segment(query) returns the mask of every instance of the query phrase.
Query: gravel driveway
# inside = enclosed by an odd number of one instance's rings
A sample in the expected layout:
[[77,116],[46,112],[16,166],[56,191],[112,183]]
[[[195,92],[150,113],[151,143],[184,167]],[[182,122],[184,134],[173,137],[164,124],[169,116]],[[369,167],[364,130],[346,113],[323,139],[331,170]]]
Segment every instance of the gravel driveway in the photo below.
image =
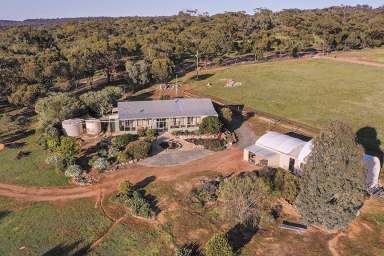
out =
[[202,149],[195,149],[193,150],[185,150],[181,151],[175,150],[164,151],[158,154],[148,158],[142,161],[140,161],[140,165],[148,166],[152,167],[159,166],[169,166],[185,164],[186,163],[203,158],[213,153],[213,152],[208,150]]

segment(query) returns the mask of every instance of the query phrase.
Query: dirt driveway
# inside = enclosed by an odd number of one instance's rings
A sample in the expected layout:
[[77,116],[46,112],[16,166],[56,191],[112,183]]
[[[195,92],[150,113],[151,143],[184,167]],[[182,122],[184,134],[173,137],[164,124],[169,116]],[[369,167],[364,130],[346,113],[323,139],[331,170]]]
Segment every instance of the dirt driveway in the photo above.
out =
[[180,176],[207,171],[207,170],[216,171],[225,174],[236,172],[247,171],[253,170],[255,167],[242,160],[242,150],[233,147],[230,149],[212,154],[203,159],[190,162],[184,165],[165,167],[148,167],[137,165],[104,176],[98,184],[89,186],[77,186],[57,188],[50,188],[28,187],[6,184],[0,184],[0,196],[8,197],[30,201],[45,201],[70,200],[84,198],[99,197],[101,193],[106,194],[112,193],[122,181],[129,180],[134,183],[142,181],[150,177],[155,180],[173,180]]

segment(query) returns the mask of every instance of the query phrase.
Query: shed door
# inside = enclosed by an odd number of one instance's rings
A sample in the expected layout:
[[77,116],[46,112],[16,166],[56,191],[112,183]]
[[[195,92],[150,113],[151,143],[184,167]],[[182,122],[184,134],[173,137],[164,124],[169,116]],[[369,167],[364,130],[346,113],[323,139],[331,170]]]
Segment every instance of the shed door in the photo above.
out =
[[294,172],[295,160],[296,159],[290,158],[289,163],[289,171]]

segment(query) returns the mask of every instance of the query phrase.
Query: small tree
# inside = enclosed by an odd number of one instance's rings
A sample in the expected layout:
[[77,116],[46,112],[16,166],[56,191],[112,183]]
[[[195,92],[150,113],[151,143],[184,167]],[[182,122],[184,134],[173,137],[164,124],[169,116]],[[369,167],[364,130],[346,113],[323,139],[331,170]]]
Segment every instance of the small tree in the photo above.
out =
[[64,161],[67,165],[72,164],[73,164],[76,159],[80,153],[81,149],[81,145],[79,143],[75,138],[67,137],[62,137],[60,141],[60,143],[57,147],[53,149],[53,152],[62,159],[64,160]]
[[248,176],[235,176],[224,182],[220,188],[220,199],[224,202],[223,207],[226,218],[233,223],[240,223],[252,227],[257,227],[263,217],[270,208],[270,189],[262,178],[255,178]]
[[199,129],[200,133],[205,134],[216,134],[220,132],[222,128],[223,124],[220,121],[218,117],[212,116],[208,116],[210,117],[205,117],[202,121],[199,126]]
[[227,125],[231,124],[233,116],[233,113],[231,109],[229,108],[222,108],[220,111],[220,115],[222,119]]
[[120,183],[118,189],[119,192],[122,193],[130,195],[135,191],[134,186],[131,182],[127,181],[123,181],[125,182]]
[[329,229],[340,229],[345,227],[355,218],[358,211],[362,206],[365,198],[365,175],[366,171],[363,164],[363,150],[356,142],[355,135],[350,127],[341,122],[337,121],[332,123],[323,130],[319,137],[315,138],[312,151],[308,158],[307,163],[304,167],[301,188],[301,190],[296,201],[297,208],[305,221],[310,224],[323,225]]
[[149,154],[151,149],[151,143],[147,141],[142,140],[138,140],[140,141],[137,141],[129,143],[126,149],[126,152],[134,159],[138,160],[146,158]]
[[123,135],[119,135],[113,138],[112,141],[112,146],[118,149],[119,150],[123,150],[129,143],[134,141],[137,140],[137,135],[129,134],[125,134]]
[[207,243],[205,247],[205,255],[208,256],[233,256],[235,255],[227,239],[226,235],[225,235],[221,233],[217,233],[219,234],[214,234],[211,238]]

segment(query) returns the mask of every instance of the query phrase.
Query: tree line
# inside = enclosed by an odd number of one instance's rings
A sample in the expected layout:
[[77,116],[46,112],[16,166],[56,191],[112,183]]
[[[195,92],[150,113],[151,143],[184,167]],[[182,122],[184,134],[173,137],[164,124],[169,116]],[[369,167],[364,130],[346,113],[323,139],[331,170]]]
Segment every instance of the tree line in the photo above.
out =
[[194,67],[197,56],[204,61],[213,61],[219,65],[224,57],[251,54],[258,60],[271,53],[297,56],[300,52],[311,51],[320,51],[326,53],[332,51],[384,46],[384,7],[374,8],[367,6],[345,6],[322,9],[306,10],[291,9],[275,12],[264,9],[256,9],[252,15],[241,12],[230,12],[210,16],[206,14],[196,15],[182,11],[178,15],[166,17],[144,17],[106,18],[77,20],[49,25],[30,26],[26,25],[0,28],[0,92],[2,96],[7,96],[10,103],[17,105],[28,105],[47,92],[54,86],[65,85],[68,90],[76,87],[81,79],[86,79],[91,84],[95,75],[102,71],[109,82],[115,73],[122,72],[130,85],[135,89],[154,82],[165,82],[178,73]]

